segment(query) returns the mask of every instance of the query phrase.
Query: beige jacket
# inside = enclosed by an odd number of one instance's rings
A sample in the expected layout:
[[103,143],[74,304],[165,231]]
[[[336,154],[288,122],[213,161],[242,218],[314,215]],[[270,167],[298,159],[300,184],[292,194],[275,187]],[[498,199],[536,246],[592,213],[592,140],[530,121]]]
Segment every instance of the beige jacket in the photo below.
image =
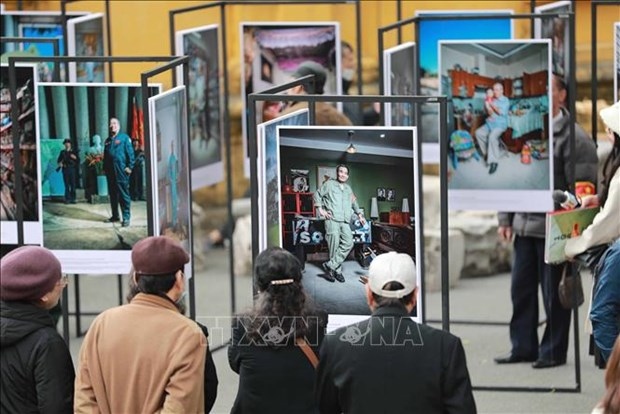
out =
[[75,386],[75,413],[204,413],[204,368],[207,342],[201,330],[195,322],[180,314],[172,302],[158,296],[139,293],[129,304],[107,310],[98,316],[89,328],[80,351],[79,364]]
[[586,228],[580,236],[567,240],[565,247],[565,255],[570,258],[582,253],[591,247],[602,244],[611,242],[620,237],[620,169],[617,169],[609,185],[609,191],[606,202],[594,219],[591,225]]

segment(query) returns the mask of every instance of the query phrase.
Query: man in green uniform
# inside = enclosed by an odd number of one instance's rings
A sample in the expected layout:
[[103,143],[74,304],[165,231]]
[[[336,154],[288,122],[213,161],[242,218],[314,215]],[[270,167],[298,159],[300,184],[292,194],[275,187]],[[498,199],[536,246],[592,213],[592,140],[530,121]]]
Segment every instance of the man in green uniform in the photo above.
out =
[[337,280],[343,283],[345,280],[341,270],[342,264],[348,255],[353,246],[353,240],[352,231],[349,225],[352,213],[357,214],[363,226],[366,221],[357,203],[356,198],[350,186],[346,183],[349,177],[349,167],[341,164],[336,167],[337,180],[331,179],[325,182],[314,194],[314,204],[318,211],[319,217],[325,218],[326,239],[328,246],[330,259],[322,265],[326,273],[326,279],[331,282]]

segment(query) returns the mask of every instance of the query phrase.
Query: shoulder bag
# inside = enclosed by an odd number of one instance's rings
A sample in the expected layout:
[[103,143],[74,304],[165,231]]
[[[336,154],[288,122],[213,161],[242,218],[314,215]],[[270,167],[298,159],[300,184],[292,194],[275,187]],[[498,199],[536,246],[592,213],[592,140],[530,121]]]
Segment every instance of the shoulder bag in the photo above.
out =
[[305,355],[307,357],[309,361],[312,365],[314,369],[316,369],[319,361],[318,358],[307,342],[304,338],[297,338],[295,342],[296,342],[296,344]]
[[563,308],[568,309],[572,309],[578,307],[584,303],[584,295],[580,273],[575,268],[574,272],[570,264],[565,264],[563,268],[562,275],[558,288],[558,294],[560,302]]

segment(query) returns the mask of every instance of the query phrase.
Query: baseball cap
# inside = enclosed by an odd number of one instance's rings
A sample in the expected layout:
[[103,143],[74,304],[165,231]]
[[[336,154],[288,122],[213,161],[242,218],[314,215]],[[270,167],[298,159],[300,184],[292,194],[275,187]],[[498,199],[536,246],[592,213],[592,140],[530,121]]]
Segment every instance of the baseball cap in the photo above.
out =
[[[377,256],[371,263],[369,267],[368,285],[372,292],[383,297],[390,298],[401,298],[413,292],[416,286],[416,267],[414,261],[408,254],[393,252],[389,252]],[[397,290],[387,290],[383,288],[390,282],[399,282],[404,288]]]

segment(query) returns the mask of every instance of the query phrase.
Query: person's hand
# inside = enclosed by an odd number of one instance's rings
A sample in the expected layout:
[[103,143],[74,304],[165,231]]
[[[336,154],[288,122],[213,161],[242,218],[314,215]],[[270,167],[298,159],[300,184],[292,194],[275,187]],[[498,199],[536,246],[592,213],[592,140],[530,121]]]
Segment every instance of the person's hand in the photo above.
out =
[[127,174],[131,174],[131,172],[132,170],[128,167],[127,166],[124,170]]
[[588,196],[584,196],[581,200],[581,207],[584,208],[595,207],[599,205],[599,200],[597,195],[590,195]]
[[331,212],[330,212],[326,210],[321,207],[319,207],[319,212],[321,216],[326,218],[327,219],[332,219],[333,216],[332,216]]
[[511,226],[499,226],[497,230],[498,235],[501,241],[504,242],[508,242],[512,240],[513,232],[513,230]]
[[72,153],[71,152],[70,157],[75,160],[76,159],[77,159],[76,155]]

